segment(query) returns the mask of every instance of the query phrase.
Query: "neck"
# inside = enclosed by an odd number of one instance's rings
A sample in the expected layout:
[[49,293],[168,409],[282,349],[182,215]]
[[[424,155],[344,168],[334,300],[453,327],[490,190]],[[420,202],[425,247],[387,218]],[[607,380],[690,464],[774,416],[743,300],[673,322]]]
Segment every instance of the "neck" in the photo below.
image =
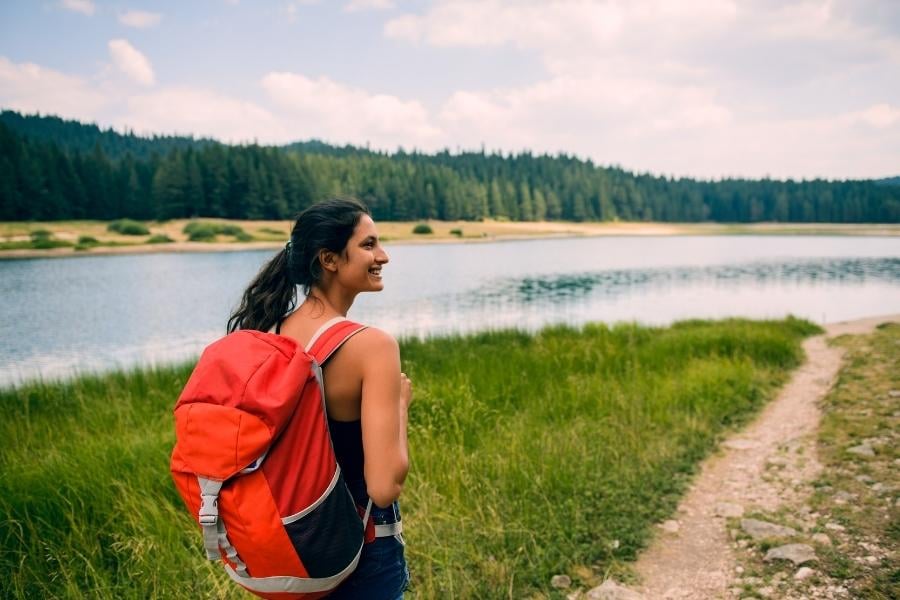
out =
[[348,294],[344,290],[336,289],[336,285],[330,288],[325,290],[314,286],[310,291],[307,302],[311,300],[316,303],[320,303],[324,308],[326,313],[334,314],[346,317],[347,314],[355,298],[355,294]]

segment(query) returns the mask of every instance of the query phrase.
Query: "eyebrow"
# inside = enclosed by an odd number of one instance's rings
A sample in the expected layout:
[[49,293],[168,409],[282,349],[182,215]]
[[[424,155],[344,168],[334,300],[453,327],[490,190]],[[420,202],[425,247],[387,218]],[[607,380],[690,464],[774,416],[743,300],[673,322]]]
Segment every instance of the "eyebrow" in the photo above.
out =
[[364,244],[370,241],[372,241],[377,242],[378,240],[377,236],[371,235],[369,235],[359,243]]

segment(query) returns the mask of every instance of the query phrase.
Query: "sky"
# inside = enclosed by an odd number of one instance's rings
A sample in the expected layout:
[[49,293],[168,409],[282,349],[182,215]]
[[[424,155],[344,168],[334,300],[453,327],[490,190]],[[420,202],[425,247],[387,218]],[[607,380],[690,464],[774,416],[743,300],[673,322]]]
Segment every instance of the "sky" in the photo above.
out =
[[382,149],[563,153],[640,172],[716,179],[726,177],[820,178],[872,178],[900,175],[900,1],[896,0],[333,0],[187,0],[164,2],[81,0],[1,0],[0,5],[0,108],[60,116],[143,134],[188,134],[233,142],[284,143],[310,139]]

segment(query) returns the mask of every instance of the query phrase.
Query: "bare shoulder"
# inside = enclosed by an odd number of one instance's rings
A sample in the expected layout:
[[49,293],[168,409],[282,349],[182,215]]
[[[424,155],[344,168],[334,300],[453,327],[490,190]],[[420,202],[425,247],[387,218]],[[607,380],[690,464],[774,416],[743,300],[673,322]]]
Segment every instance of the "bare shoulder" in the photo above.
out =
[[395,338],[390,334],[380,329],[373,327],[367,327],[355,335],[347,342],[348,346],[352,346],[355,350],[368,353],[384,353],[399,354],[399,345]]

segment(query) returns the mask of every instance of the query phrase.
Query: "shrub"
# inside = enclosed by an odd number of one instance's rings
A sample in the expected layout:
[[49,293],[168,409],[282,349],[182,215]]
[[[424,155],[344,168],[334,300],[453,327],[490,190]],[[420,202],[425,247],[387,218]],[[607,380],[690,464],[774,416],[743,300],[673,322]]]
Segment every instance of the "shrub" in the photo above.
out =
[[95,245],[99,244],[99,241],[95,238],[91,236],[87,236],[83,235],[78,238],[78,245],[86,246]]
[[192,221],[184,227],[183,232],[188,235],[189,241],[213,241],[217,235],[224,235],[233,236],[240,241],[248,241],[254,238],[248,234],[238,225],[218,223],[205,221]]
[[146,226],[139,222],[129,219],[120,219],[111,222],[107,227],[107,231],[115,232],[124,235],[131,235],[135,236],[142,235],[148,235],[150,232]]
[[61,247],[70,247],[74,245],[71,242],[49,238],[40,238],[36,239],[33,239],[31,246],[35,249],[49,249]]
[[245,233],[243,229],[239,226],[230,224],[220,224],[217,228],[217,233],[222,235],[237,236]]
[[268,227],[263,227],[258,229],[259,233],[272,235],[283,236],[285,235],[285,232],[283,231]]
[[432,234],[433,230],[429,224],[425,223],[420,223],[415,226],[412,231],[413,234]]
[[162,234],[157,234],[148,239],[146,243],[153,244],[171,243],[175,241],[166,235]]
[[204,242],[215,241],[216,233],[213,228],[197,228],[190,232],[188,237],[189,241],[197,241]]
[[39,230],[35,230],[30,232],[30,237],[33,242],[40,240],[48,240],[52,238],[52,232],[48,230],[41,229]]
[[462,237],[463,233],[462,229],[456,228],[450,230],[450,234],[454,235],[458,237]]

